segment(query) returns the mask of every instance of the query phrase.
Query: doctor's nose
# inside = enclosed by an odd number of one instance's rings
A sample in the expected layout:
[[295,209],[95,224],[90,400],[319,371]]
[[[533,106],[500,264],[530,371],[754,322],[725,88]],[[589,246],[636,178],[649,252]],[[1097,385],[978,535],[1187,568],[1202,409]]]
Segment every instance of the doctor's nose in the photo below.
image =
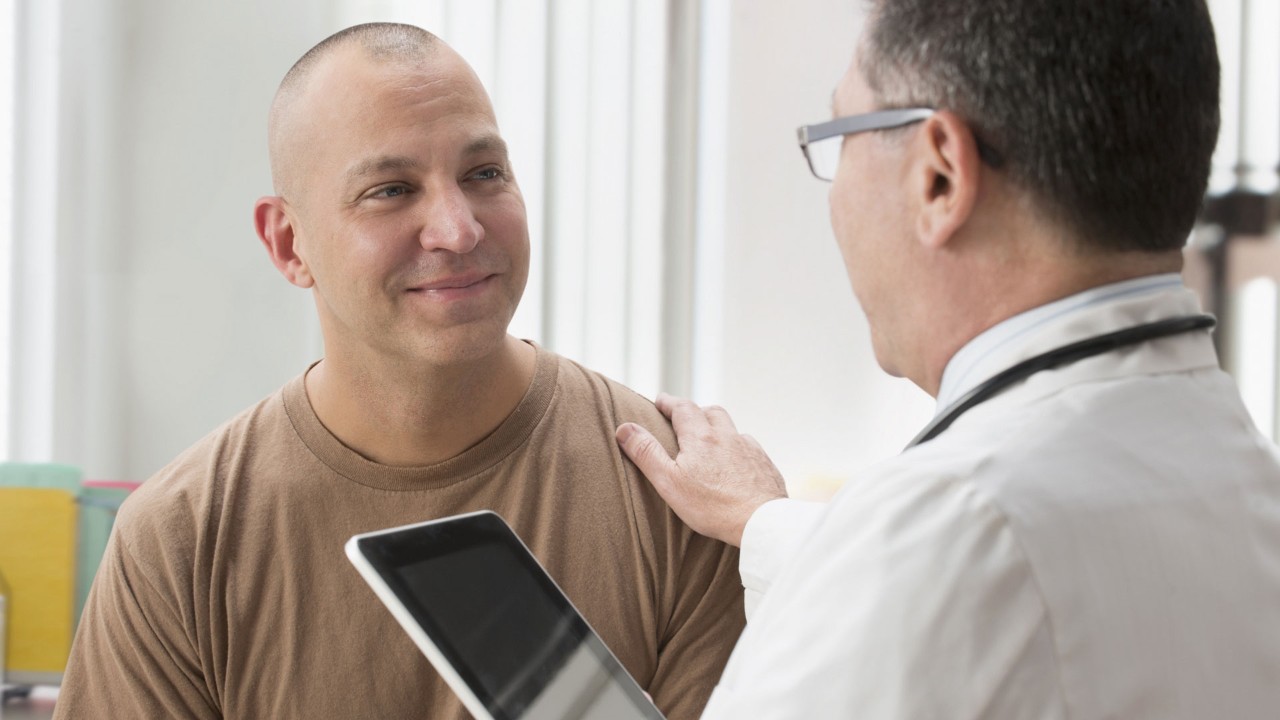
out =
[[456,186],[437,194],[429,201],[424,211],[424,220],[419,239],[423,248],[428,250],[441,249],[460,254],[466,254],[473,250],[484,237],[484,228],[476,218],[468,198],[462,190]]

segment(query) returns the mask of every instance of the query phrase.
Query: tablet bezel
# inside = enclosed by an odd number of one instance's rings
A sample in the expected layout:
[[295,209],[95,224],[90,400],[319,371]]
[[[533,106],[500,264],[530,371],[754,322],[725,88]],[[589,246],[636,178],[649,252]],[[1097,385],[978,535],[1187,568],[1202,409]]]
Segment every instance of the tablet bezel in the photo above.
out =
[[570,623],[570,635],[581,640],[607,671],[612,680],[644,716],[661,720],[662,716],[635,681],[589,625],[523,542],[497,513],[486,510],[355,535],[347,541],[345,548],[348,557],[395,618],[477,720],[516,720],[498,708],[490,709],[494,701],[466,659],[460,655],[420,597],[416,597],[398,575],[398,569],[440,556],[491,543],[504,547],[534,581],[542,595],[554,608],[559,618]]

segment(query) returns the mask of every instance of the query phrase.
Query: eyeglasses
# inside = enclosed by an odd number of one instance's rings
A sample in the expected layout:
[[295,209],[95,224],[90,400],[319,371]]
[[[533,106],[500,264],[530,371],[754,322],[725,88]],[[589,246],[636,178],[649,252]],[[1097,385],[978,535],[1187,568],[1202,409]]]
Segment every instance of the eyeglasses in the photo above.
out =
[[843,137],[851,134],[895,128],[922,121],[934,114],[935,110],[927,108],[907,108],[884,110],[842,117],[818,124],[799,127],[797,133],[800,147],[815,177],[828,182],[834,179],[840,156]]

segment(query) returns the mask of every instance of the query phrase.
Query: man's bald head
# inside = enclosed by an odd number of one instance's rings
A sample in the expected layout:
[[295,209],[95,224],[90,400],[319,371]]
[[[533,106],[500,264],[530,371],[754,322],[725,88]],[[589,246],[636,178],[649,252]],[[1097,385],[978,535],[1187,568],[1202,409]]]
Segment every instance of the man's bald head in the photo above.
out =
[[276,195],[288,197],[295,191],[293,185],[300,146],[305,147],[306,142],[296,136],[299,100],[304,96],[310,79],[323,64],[340,50],[349,47],[358,47],[368,59],[380,62],[413,64],[426,62],[442,50],[449,51],[448,46],[435,35],[419,27],[396,23],[367,23],[346,28],[326,38],[306,52],[285,75],[274,98],[269,117],[269,154]]

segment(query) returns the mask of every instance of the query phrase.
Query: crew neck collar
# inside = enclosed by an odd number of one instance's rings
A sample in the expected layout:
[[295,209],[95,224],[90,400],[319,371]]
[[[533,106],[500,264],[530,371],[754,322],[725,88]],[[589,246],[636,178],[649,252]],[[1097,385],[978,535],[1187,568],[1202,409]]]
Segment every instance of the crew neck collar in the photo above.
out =
[[397,491],[437,489],[464,481],[488,470],[509,455],[525,442],[547,411],[554,395],[558,371],[557,356],[531,342],[536,352],[534,373],[528,389],[510,415],[491,433],[475,445],[447,460],[423,466],[389,466],[369,460],[344,444],[325,427],[316,414],[305,390],[305,372],[286,384],[282,392],[286,412],[300,439],[319,460],[338,474],[358,484],[381,489]]

